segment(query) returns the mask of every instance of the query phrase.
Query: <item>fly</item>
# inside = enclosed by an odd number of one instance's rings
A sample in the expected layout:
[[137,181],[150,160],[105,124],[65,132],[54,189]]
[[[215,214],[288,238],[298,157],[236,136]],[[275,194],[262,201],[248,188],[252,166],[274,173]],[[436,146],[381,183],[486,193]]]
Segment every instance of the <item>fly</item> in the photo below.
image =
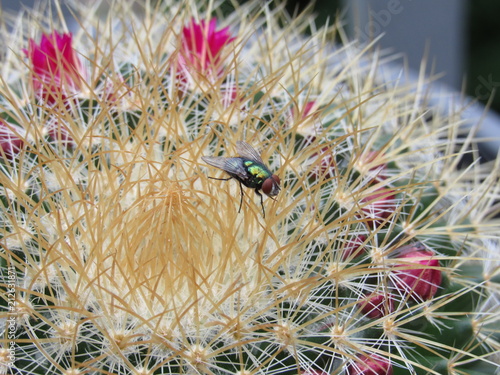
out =
[[206,156],[202,157],[203,161],[212,166],[222,170],[230,176],[229,178],[218,178],[208,177],[212,179],[228,181],[233,178],[239,181],[241,197],[238,213],[240,213],[243,200],[243,191],[242,184],[249,188],[255,189],[256,194],[260,197],[263,214],[265,219],[265,213],[261,191],[272,199],[280,192],[280,178],[276,175],[271,173],[256,150],[247,143],[243,141],[236,141],[236,147],[239,157],[216,157]]

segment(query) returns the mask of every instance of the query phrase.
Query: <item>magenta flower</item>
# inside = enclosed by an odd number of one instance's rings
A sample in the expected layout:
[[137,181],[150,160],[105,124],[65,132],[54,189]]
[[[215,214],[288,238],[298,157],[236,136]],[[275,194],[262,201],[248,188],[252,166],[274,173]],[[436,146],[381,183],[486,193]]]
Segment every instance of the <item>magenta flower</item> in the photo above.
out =
[[421,246],[416,246],[410,245],[407,252],[401,254],[398,259],[403,260],[406,264],[397,265],[394,272],[395,276],[395,285],[403,295],[409,295],[415,300],[419,301],[431,299],[436,293],[441,284],[442,278],[441,272],[438,268],[440,265],[439,260],[434,258],[435,254],[432,251],[426,250]]
[[39,45],[32,39],[30,39],[28,49],[23,49],[23,51],[30,60],[33,77],[33,86],[36,96],[46,101],[50,104],[57,102],[59,98],[65,99],[69,94],[80,89],[82,81],[83,73],[82,65],[75,51],[72,46],[72,33],[63,34],[55,31],[50,34],[43,34]]
[[182,30],[180,63],[180,67],[192,75],[195,74],[208,78],[213,79],[220,75],[221,71],[221,55],[223,48],[235,39],[229,32],[229,28],[227,27],[220,30],[216,30],[217,19],[213,18],[207,23],[204,19],[197,23],[193,20],[186,26]]
[[15,157],[20,151],[24,144],[24,142],[20,135],[24,133],[23,129],[17,126],[9,124],[6,122],[0,119],[0,157],[5,157],[11,159]]
[[346,372],[349,375],[392,375],[393,371],[391,363],[386,359],[380,356],[376,355],[368,356],[360,355],[355,362],[350,363],[347,367]]

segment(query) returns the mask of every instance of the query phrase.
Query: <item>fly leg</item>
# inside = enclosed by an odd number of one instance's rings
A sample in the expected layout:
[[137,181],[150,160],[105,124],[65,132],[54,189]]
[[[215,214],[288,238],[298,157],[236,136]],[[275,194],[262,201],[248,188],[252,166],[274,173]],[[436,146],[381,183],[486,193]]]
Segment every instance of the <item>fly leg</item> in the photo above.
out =
[[242,205],[244,193],[243,191],[242,184],[240,181],[238,181],[240,186],[240,204],[238,212],[239,214],[241,211]]
[[262,194],[257,190],[259,189],[255,189],[256,194],[261,197],[260,198],[260,199],[263,212],[263,218],[265,218],[265,211],[263,203],[263,198]]
[[[239,213],[240,213],[242,205],[243,197],[243,191],[241,182],[238,181],[240,186],[241,197],[240,202],[240,206],[238,212]],[[225,181],[227,181],[233,178],[234,177],[225,178],[221,178],[207,177],[210,179]]]
[[225,178],[221,178],[207,177],[210,179],[218,180],[227,181],[233,178],[234,177]]
[[[240,181],[238,181],[240,186],[240,204],[238,212],[239,214],[241,211],[243,199],[244,194],[242,184]],[[227,181],[233,178],[234,177],[224,178],[220,178],[208,177],[208,178],[216,180]],[[261,198],[262,200],[262,197]]]

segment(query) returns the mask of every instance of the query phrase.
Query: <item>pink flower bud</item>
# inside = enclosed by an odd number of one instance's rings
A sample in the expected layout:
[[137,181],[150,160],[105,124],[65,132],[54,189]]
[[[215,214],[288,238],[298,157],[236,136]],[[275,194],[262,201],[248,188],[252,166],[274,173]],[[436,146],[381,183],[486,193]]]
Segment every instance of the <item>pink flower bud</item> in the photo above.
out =
[[404,296],[408,294],[415,300],[428,300],[433,298],[441,284],[442,278],[441,271],[436,268],[440,266],[438,259],[432,258],[436,255],[432,251],[424,250],[422,246],[410,246],[407,252],[403,253],[397,258],[405,262],[405,264],[397,265],[394,272],[395,277],[394,281],[395,285]]
[[19,135],[24,134],[24,130],[18,126],[12,125],[0,119],[0,157],[6,156],[4,157],[11,159],[15,157],[20,151],[24,144],[24,140]]
[[72,46],[72,33],[62,34],[55,31],[51,35],[43,34],[39,45],[32,39],[30,39],[28,49],[23,49],[23,51],[30,60],[33,77],[33,87],[36,95],[51,104],[57,102],[58,98],[65,98],[74,91],[80,90],[82,77],[84,76],[81,62],[78,57]]
[[394,311],[394,305],[393,300],[390,295],[386,295],[381,293],[374,292],[358,303],[360,304],[361,312],[371,319],[376,319],[389,314]]
[[[179,67],[183,73],[196,74],[204,78],[215,78],[220,75],[221,63],[221,55],[223,48],[235,39],[229,32],[229,28],[224,28],[216,31],[217,19],[213,17],[208,23],[202,19],[199,24],[193,19],[189,24],[182,29],[181,46],[181,50],[179,58]],[[181,81],[186,78],[181,73]]]
[[386,359],[380,356],[376,355],[368,356],[360,355],[355,362],[351,362],[347,367],[346,372],[349,375],[392,375],[393,371],[391,363]]

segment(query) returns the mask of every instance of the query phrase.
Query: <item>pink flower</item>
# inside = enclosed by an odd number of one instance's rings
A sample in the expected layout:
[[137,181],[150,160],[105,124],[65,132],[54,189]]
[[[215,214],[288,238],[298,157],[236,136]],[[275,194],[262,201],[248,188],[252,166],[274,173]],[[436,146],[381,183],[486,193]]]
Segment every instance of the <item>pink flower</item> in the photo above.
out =
[[392,375],[393,371],[391,363],[386,359],[380,356],[376,355],[368,356],[360,355],[355,362],[350,363],[347,367],[346,372],[349,375]]
[[409,295],[415,300],[428,300],[433,298],[441,284],[442,278],[441,272],[438,268],[440,265],[439,260],[434,258],[435,254],[419,245],[410,245],[406,251],[397,258],[405,261],[406,264],[397,265],[394,272],[395,278],[395,286],[405,295]]
[[30,39],[28,49],[23,49],[23,51],[30,60],[33,77],[33,86],[36,96],[43,99],[50,104],[57,102],[59,97],[65,99],[67,95],[80,89],[82,81],[83,73],[82,65],[75,51],[72,46],[72,33],[62,34],[55,31],[49,35],[43,34],[39,45],[32,39]]
[[383,294],[374,292],[367,296],[366,298],[359,302],[360,307],[363,314],[372,319],[376,319],[389,314],[394,311],[394,306],[393,299],[388,295]]
[[6,122],[0,119],[0,157],[5,157],[11,159],[15,157],[20,151],[24,144],[24,140],[19,136],[24,133],[23,129],[17,126],[9,124]]
[[204,19],[197,23],[193,20],[186,26],[182,30],[180,63],[180,67],[192,75],[196,74],[206,78],[214,79],[221,74],[221,55],[223,48],[235,39],[229,32],[229,28],[227,27],[220,30],[216,30],[217,19],[213,18],[207,23]]

